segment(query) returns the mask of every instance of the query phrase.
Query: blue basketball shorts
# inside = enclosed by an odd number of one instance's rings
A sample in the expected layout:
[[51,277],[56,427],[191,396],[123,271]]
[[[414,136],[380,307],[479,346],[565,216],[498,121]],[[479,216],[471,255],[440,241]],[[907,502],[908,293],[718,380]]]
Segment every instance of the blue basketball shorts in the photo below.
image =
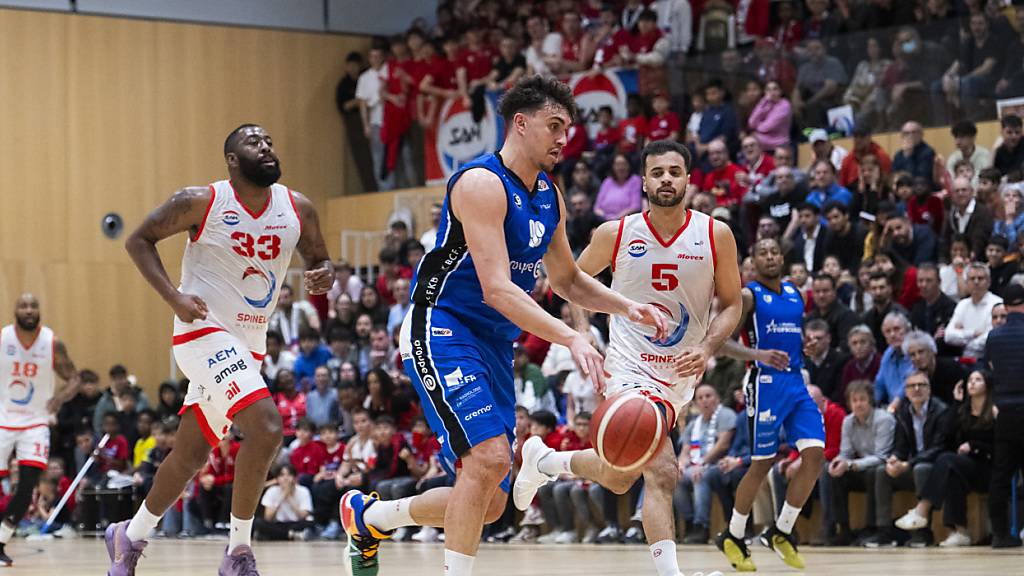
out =
[[773,457],[778,451],[780,428],[785,431],[787,440],[799,450],[812,446],[824,447],[825,439],[823,417],[807,390],[801,372],[776,372],[754,367],[749,371],[745,388],[748,426],[751,440],[751,454],[753,459],[765,459]]
[[[413,304],[404,319],[399,340],[404,367],[418,394],[425,417],[441,444],[441,463],[450,474],[454,475],[460,458],[473,447],[489,439],[503,435],[507,437],[510,447],[514,445],[515,415],[515,396],[512,343],[505,341],[487,341],[476,336],[457,318],[443,310]],[[501,488],[507,493],[510,488],[510,474],[502,481]]]

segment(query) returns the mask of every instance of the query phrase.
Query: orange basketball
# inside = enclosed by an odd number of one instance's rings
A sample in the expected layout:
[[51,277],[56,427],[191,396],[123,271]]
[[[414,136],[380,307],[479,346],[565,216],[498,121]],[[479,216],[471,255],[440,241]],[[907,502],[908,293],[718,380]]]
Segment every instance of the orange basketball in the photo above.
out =
[[593,415],[590,430],[590,439],[593,447],[604,462],[616,470],[627,472],[640,468],[657,453],[668,434],[668,425],[664,414],[655,402],[648,397],[637,392],[627,390],[609,397],[598,406]]

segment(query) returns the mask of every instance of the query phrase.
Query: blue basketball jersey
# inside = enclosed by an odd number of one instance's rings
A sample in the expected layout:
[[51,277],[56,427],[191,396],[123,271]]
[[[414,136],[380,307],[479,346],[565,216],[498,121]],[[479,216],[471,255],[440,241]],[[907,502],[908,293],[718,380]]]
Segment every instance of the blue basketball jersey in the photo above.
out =
[[[798,289],[789,282],[782,282],[780,294],[756,281],[752,281],[746,287],[752,291],[754,307],[747,321],[745,331],[748,344],[751,348],[780,350],[788,353],[790,361],[788,372],[799,372],[802,367],[802,320],[804,309],[804,303]],[[770,373],[779,371],[758,361],[757,365],[763,372]]]
[[514,341],[519,335],[521,330],[511,321],[485,303],[472,256],[466,243],[462,222],[455,218],[450,205],[450,193],[455,183],[467,170],[481,168],[496,174],[504,185],[507,207],[503,228],[510,264],[511,280],[527,293],[531,292],[541,272],[542,260],[560,219],[559,200],[552,182],[543,171],[529,187],[513,172],[504,165],[498,152],[482,156],[465,165],[450,178],[438,228],[436,245],[421,261],[414,279],[411,294],[413,304],[441,309],[457,318],[478,336],[492,340]]

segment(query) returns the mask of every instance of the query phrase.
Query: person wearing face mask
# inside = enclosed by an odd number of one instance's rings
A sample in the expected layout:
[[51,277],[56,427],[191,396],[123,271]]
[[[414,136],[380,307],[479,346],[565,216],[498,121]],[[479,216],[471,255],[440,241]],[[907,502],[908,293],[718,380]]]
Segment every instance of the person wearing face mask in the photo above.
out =
[[911,27],[904,27],[898,31],[892,49],[895,60],[886,70],[881,79],[882,86],[888,94],[889,99],[886,114],[890,125],[898,125],[902,121],[915,117],[922,106],[927,106],[927,94],[930,69],[923,44],[917,30]]

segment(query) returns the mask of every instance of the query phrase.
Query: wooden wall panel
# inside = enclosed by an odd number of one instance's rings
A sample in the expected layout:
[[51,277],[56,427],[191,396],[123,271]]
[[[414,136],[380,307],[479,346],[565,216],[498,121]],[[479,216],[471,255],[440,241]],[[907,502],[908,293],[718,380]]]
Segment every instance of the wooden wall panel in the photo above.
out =
[[[14,298],[28,290],[41,296],[44,319],[66,340],[75,360],[104,374],[111,364],[122,361],[151,391],[168,375],[171,313],[135,270],[123,248],[123,236],[113,242],[100,234],[100,220],[108,211],[121,213],[128,231],[177,188],[226,178],[222,149],[225,134],[242,122],[262,123],[272,134],[282,162],[282,182],[307,194],[325,215],[328,197],[344,193],[343,158],[347,157],[340,118],[334,107],[334,87],[343,70],[343,57],[349,50],[366,48],[368,40],[341,36],[9,10],[0,10],[0,120],[6,131],[0,142],[0,172],[5,178],[0,195],[0,323],[12,321]],[[168,240],[159,247],[172,280],[177,280],[185,237]],[[337,236],[328,240],[333,254],[338,248]]]

